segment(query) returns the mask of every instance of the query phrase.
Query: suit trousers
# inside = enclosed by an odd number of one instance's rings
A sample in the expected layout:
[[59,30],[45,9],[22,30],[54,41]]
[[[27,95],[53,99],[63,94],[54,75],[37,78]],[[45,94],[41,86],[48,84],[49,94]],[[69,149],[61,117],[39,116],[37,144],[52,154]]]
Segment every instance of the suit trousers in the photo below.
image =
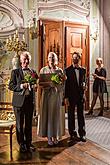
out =
[[70,106],[68,108],[68,128],[70,136],[74,136],[75,128],[75,108],[77,105],[77,113],[78,127],[78,132],[80,137],[85,136],[86,132],[85,131],[85,122],[83,108],[84,110],[84,103],[83,99],[79,99],[81,100],[77,101],[77,103],[70,103]]
[[[25,144],[30,144],[32,140],[32,125],[33,109],[33,105],[32,101],[29,97],[30,96],[26,96],[22,107],[18,108],[19,107],[14,107],[14,109],[16,120],[16,133],[18,144],[22,144],[27,143]],[[31,102],[29,101],[31,100]]]

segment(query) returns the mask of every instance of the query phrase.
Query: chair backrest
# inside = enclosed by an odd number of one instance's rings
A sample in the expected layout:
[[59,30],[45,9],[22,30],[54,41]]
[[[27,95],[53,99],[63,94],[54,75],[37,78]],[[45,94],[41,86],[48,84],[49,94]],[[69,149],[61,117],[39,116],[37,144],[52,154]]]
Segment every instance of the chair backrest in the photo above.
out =
[[15,120],[15,118],[13,110],[12,103],[10,102],[0,102],[0,120]]
[[1,110],[12,111],[12,103],[10,102],[0,102],[0,112]]

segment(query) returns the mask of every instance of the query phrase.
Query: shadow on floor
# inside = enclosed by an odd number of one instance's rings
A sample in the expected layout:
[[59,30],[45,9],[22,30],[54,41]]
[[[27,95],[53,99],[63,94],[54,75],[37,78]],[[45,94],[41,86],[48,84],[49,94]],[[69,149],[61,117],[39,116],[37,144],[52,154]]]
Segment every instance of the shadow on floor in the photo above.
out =
[[[71,146],[75,145],[77,142],[73,141],[75,142],[69,141],[69,138],[67,136],[63,138],[59,143],[59,144],[56,145],[51,147],[49,146],[48,145],[47,141],[42,139],[43,138],[38,138],[36,142],[35,142],[32,144],[36,147],[36,151],[34,152],[30,152],[22,153],[19,151],[19,147],[16,142],[13,147],[13,160],[9,161],[9,154],[7,149],[5,149],[5,151],[0,152],[0,158],[3,158],[1,159],[0,160],[0,165],[5,164],[25,164],[23,165],[28,164],[28,165],[31,164],[40,164],[40,163],[44,164],[50,162],[52,158],[59,154],[66,149]],[[7,148],[9,147],[8,145]]]

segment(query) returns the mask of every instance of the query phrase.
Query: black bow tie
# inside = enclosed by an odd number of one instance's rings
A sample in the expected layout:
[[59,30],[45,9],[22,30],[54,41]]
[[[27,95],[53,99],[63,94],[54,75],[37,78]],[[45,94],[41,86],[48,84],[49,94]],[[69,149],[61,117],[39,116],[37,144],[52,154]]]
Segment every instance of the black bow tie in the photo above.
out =
[[81,68],[79,67],[75,67],[73,68],[79,70]]
[[26,71],[30,70],[28,69],[30,68],[24,68],[21,70]]

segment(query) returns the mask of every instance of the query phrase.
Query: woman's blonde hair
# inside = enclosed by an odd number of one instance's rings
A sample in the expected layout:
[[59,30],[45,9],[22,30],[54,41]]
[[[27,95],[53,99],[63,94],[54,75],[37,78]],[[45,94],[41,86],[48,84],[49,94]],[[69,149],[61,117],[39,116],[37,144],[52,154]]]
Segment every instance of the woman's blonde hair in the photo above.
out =
[[102,68],[103,66],[103,59],[100,57],[99,56],[96,60],[96,64],[99,60],[101,63]]

